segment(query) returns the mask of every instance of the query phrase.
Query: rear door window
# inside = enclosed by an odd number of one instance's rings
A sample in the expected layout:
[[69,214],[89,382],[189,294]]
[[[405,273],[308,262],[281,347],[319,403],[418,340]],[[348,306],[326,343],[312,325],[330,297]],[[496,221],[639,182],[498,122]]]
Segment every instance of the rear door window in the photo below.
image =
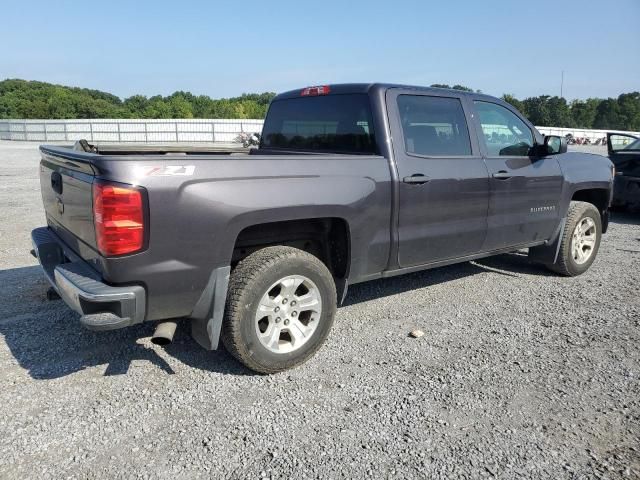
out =
[[272,102],[264,123],[261,147],[288,150],[371,154],[376,152],[375,136],[372,121],[369,97],[365,94],[339,94],[337,95],[323,95],[281,99]]
[[463,108],[459,99],[453,98],[418,95],[398,95],[397,102],[401,120],[406,153],[411,154],[429,156],[468,156],[472,154],[471,146],[468,129]]

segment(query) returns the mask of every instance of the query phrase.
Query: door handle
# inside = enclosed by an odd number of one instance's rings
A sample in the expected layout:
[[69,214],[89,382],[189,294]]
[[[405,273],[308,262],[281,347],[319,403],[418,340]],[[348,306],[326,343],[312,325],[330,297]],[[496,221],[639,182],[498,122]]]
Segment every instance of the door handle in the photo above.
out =
[[410,176],[408,176],[403,178],[403,182],[409,184],[422,184],[427,183],[430,179],[426,176],[422,174],[414,174]]
[[498,172],[493,174],[492,176],[497,179],[504,180],[509,179],[513,177],[509,172],[505,171],[500,171]]

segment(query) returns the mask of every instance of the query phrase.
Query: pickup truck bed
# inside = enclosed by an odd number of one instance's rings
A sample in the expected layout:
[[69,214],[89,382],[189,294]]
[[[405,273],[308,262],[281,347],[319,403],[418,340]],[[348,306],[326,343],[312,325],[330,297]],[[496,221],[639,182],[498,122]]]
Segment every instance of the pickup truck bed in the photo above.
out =
[[[68,304],[82,315],[83,322],[92,328],[115,328],[147,320],[191,318],[193,336],[206,348],[216,348],[221,330],[228,331],[226,345],[243,361],[247,354],[232,346],[242,343],[237,329],[223,327],[224,319],[233,317],[233,292],[248,288],[235,279],[252,260],[262,258],[246,276],[272,275],[256,266],[269,263],[275,255],[294,265],[302,251],[309,256],[303,269],[319,260],[322,266],[303,277],[305,288],[317,287],[321,305],[331,305],[326,292],[332,289],[339,302],[350,284],[529,247],[531,257],[570,275],[582,273],[592,262],[600,242],[586,245],[606,229],[612,182],[612,164],[604,157],[568,153],[557,137],[543,137],[510,106],[489,96],[446,90],[376,84],[315,87],[283,94],[275,98],[267,115],[260,148],[238,152],[219,149],[151,146],[92,146],[82,142],[73,147],[41,146],[40,180],[48,227],[34,231],[32,242],[49,279]],[[591,255],[582,263],[558,263],[574,245],[563,236],[577,212],[595,218],[591,238],[584,238],[584,251]],[[263,353],[282,360],[275,369],[244,362],[258,371],[273,371],[290,366],[295,334],[282,352],[291,328],[280,327],[284,336]],[[313,354],[302,347],[300,359]],[[323,287],[328,274],[332,287]]]

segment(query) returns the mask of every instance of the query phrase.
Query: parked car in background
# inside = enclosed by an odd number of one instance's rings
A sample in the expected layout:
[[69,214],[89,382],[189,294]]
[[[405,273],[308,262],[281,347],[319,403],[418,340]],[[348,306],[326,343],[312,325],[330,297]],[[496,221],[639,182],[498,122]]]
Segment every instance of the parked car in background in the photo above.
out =
[[216,349],[221,338],[226,348],[249,368],[262,373],[277,372],[302,363],[321,347],[331,328],[337,306],[345,297],[348,285],[528,248],[530,257],[564,276],[584,274],[596,258],[602,235],[607,230],[614,166],[603,156],[568,151],[564,137],[544,136],[510,104],[490,96],[457,90],[382,84],[348,84],[310,87],[281,94],[271,101],[258,148],[245,153],[176,146],[91,145],[82,140],[73,147],[41,146],[40,178],[47,225],[32,232],[33,248],[49,280],[68,305],[81,314],[81,323],[97,331],[120,328],[146,321],[170,320],[160,325],[155,337],[170,341],[177,317],[189,320],[195,340],[207,349]]
[[616,173],[612,206],[618,208],[633,211],[640,211],[640,137],[629,134],[613,133],[607,133],[607,141],[608,155],[615,167]]

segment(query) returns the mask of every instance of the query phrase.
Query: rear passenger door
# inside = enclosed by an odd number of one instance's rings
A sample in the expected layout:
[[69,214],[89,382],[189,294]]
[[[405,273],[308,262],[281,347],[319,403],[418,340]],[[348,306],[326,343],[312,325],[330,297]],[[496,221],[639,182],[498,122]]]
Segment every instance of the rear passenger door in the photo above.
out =
[[476,128],[480,135],[480,141],[490,177],[490,191],[487,238],[482,249],[487,251],[533,243],[551,238],[560,222],[560,211],[559,206],[563,181],[562,174],[556,156],[531,156],[532,148],[536,141],[531,127],[512,110],[500,104],[484,100],[474,100]]
[[461,98],[448,92],[440,94],[418,92],[414,90],[392,89],[386,93],[393,141],[393,146],[399,180],[398,253],[399,267],[408,267],[436,262],[475,253],[480,250],[485,238],[487,227],[488,191],[488,173],[480,153],[474,127],[467,124],[464,103]]

